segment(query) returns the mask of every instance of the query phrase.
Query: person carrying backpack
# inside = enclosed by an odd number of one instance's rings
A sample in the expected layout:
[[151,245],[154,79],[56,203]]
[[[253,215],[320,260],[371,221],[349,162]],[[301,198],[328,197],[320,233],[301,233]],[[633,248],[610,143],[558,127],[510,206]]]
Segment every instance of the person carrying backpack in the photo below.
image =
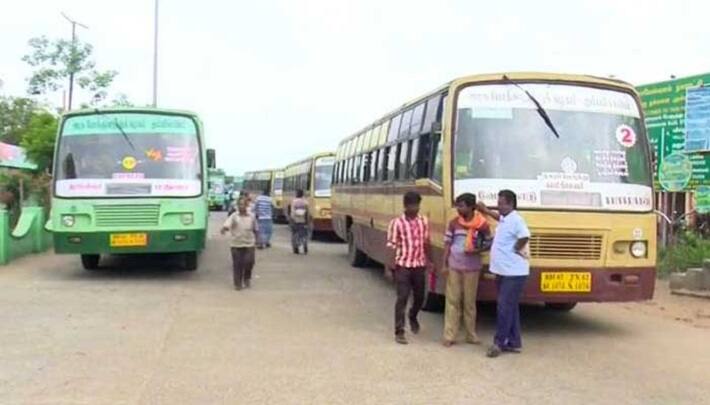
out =
[[308,233],[309,209],[307,201],[303,198],[304,194],[303,190],[300,189],[296,191],[296,197],[291,203],[288,208],[288,216],[292,234],[292,245],[294,254],[300,254],[300,248],[302,245],[304,254],[308,254]]

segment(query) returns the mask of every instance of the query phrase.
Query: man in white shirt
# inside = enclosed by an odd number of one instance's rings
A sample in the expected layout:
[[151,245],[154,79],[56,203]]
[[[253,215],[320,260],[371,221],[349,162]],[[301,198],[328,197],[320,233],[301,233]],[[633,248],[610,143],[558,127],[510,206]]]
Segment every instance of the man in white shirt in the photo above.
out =
[[529,260],[527,250],[527,246],[530,236],[530,232],[524,220],[516,210],[517,206],[517,198],[514,192],[507,190],[501,190],[498,195],[498,212],[489,209],[483,204],[479,203],[478,208],[485,214],[499,222],[496,231],[491,250],[490,267],[490,272],[497,275],[497,310],[496,333],[493,345],[489,348],[487,353],[488,357],[497,357],[503,352],[519,352],[522,346],[520,328],[519,301],[529,273]]

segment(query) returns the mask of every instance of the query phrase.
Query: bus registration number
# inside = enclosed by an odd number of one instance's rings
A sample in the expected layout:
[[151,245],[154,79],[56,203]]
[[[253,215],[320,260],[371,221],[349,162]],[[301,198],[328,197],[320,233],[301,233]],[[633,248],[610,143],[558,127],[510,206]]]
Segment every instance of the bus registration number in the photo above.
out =
[[591,292],[592,278],[591,273],[587,272],[541,272],[541,292]]
[[110,234],[110,247],[138,247],[147,246],[148,239],[146,233],[123,233],[119,234]]

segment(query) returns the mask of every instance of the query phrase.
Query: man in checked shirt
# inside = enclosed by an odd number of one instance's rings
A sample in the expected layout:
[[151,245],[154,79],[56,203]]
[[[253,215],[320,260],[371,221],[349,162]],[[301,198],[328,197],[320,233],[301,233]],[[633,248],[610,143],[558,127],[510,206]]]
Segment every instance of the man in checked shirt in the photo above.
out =
[[396,284],[397,296],[395,307],[395,342],[402,344],[408,344],[405,334],[405,311],[410,294],[413,296],[413,302],[408,314],[409,322],[412,333],[417,334],[421,328],[416,318],[423,304],[425,293],[426,270],[432,266],[430,251],[430,234],[428,220],[419,214],[421,197],[417,192],[409,191],[403,197],[404,213],[391,221],[388,228],[387,241],[388,247],[394,250],[394,261],[388,266],[391,270]]

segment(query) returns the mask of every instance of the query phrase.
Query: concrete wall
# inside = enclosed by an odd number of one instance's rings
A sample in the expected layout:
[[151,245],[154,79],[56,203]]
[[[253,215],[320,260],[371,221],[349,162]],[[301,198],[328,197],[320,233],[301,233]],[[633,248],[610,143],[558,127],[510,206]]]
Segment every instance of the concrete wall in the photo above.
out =
[[32,253],[37,253],[42,252],[51,247],[52,240],[51,234],[44,229],[46,218],[42,207],[23,207],[20,218],[14,229],[10,229],[9,211],[0,208],[0,265],[4,265],[16,258]]

